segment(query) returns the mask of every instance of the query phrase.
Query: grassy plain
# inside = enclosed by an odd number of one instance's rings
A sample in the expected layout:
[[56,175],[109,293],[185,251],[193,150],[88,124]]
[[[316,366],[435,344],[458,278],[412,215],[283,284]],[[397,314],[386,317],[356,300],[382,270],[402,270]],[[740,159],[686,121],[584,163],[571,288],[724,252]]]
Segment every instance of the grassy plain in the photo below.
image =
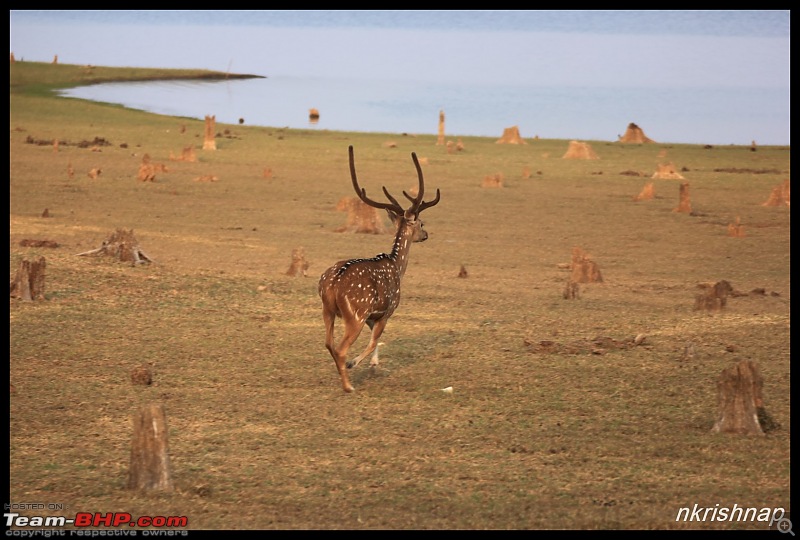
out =
[[[461,137],[465,150],[450,155],[434,135],[336,132],[218,124],[217,151],[202,151],[203,121],[155,115],[116,106],[55,97],[48,92],[57,85],[80,84],[84,67],[16,62],[10,66],[10,277],[23,259],[46,258],[46,299],[30,303],[10,298],[10,501],[65,504],[67,517],[77,512],[128,512],[135,516],[188,516],[190,529],[766,529],[766,522],[676,522],[679,509],[687,507],[790,507],[790,208],[762,206],[774,188],[790,176],[790,148],[661,144],[634,145],[588,140],[600,160],[563,160],[569,140],[526,139],[526,145],[498,145],[493,138]],[[347,146],[354,145],[360,182],[375,199],[384,185],[395,195],[417,183],[410,152],[425,158],[426,189],[441,189],[441,203],[423,213],[429,240],[412,248],[400,306],[387,326],[378,369],[363,364],[351,373],[356,392],[345,395],[325,345],[316,278],[334,261],[389,251],[392,236],[334,233],[346,218],[334,205],[352,192],[347,163]],[[781,426],[760,437],[712,434],[717,412],[717,381],[722,370],[744,359],[756,362],[763,373],[765,408]],[[134,413],[150,402],[165,405],[175,491],[139,494],[126,489]],[[106,256],[77,257],[98,246],[117,228],[133,229],[142,249],[157,262],[135,267]],[[579,300],[562,298],[573,246],[590,253],[605,283],[581,285]],[[726,279],[740,292],[766,291],[732,298],[720,314],[692,310],[698,283]],[[650,179],[658,163],[673,161],[689,183],[693,214],[676,213],[680,180]],[[144,153],[169,168],[151,183],[135,178]],[[310,264],[307,277],[286,276],[293,249],[302,246]],[[130,373],[141,365],[154,370],[152,386],[133,386]],[[198,162],[169,161],[186,146],[195,146]],[[482,178],[502,172],[504,188],[481,188]],[[631,200],[652,180],[656,199],[637,202]],[[57,248],[22,247],[20,240],[55,240]],[[726,228],[739,217],[747,236],[729,238]],[[640,346],[613,347],[643,333],[648,336]],[[127,69],[112,78],[135,79],[145,70]],[[110,144],[94,148],[77,143],[98,138]],[[95,180],[86,175],[93,167],[103,171]],[[217,182],[194,181],[213,174]]]

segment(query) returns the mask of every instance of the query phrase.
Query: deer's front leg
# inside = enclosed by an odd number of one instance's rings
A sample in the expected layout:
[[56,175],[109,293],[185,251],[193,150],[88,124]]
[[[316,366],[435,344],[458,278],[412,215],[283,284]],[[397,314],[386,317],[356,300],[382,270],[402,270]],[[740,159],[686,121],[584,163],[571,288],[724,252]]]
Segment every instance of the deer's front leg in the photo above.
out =
[[370,362],[370,366],[374,366],[378,365],[378,341],[388,321],[388,317],[385,317],[376,321],[368,320],[367,323],[371,329],[371,338],[365,350],[357,357],[347,362],[347,367],[350,368],[356,367],[362,360],[372,353],[372,357]]

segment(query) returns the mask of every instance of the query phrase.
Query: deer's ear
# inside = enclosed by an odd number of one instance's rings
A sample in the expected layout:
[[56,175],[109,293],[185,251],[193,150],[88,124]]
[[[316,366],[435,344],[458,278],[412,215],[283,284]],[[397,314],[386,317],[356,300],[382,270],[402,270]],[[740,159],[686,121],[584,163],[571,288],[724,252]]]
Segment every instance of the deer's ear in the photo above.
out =
[[399,215],[391,210],[387,209],[386,208],[386,212],[388,216],[393,224],[396,224],[399,218]]

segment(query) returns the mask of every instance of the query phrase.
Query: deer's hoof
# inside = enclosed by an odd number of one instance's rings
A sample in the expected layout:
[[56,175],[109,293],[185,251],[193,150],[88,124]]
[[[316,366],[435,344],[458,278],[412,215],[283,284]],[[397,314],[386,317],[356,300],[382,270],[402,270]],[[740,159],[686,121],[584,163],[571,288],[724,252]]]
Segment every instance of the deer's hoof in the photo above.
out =
[[346,362],[346,367],[347,369],[351,369],[356,365],[355,361],[351,360]]

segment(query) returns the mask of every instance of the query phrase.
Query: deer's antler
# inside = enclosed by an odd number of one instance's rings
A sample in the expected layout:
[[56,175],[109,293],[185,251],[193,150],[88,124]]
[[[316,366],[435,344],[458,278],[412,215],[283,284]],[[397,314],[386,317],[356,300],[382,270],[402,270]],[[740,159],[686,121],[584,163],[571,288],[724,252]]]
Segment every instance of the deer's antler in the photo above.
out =
[[384,186],[383,189],[384,193],[391,202],[391,204],[377,202],[367,197],[365,189],[360,187],[358,183],[355,167],[353,146],[349,146],[349,160],[352,183],[357,194],[364,203],[375,208],[384,209],[391,211],[398,215],[403,214],[403,209],[396,200],[389,193]]
[[425,209],[434,206],[439,202],[440,196],[440,192],[438,188],[435,199],[427,202],[423,202],[424,192],[424,177],[416,153],[412,152],[412,159],[418,174],[419,187],[417,197],[411,197],[407,192],[403,191],[404,196],[413,204],[405,212],[398,202],[388,191],[384,185],[383,190],[384,193],[391,203],[381,203],[368,198],[365,189],[359,186],[355,169],[353,145],[349,146],[349,159],[351,176],[354,188],[359,197],[364,203],[376,208],[388,210],[398,215],[405,214],[411,216],[417,216]]
[[424,192],[424,180],[422,171],[416,153],[412,152],[412,159],[415,165],[418,174],[419,186],[418,193],[416,198],[412,198],[409,194],[404,191],[403,193],[412,203],[412,205],[407,212],[412,213],[417,216],[425,209],[434,206],[439,202],[440,196],[440,192],[438,187],[436,196],[434,200],[426,202],[423,202]]

